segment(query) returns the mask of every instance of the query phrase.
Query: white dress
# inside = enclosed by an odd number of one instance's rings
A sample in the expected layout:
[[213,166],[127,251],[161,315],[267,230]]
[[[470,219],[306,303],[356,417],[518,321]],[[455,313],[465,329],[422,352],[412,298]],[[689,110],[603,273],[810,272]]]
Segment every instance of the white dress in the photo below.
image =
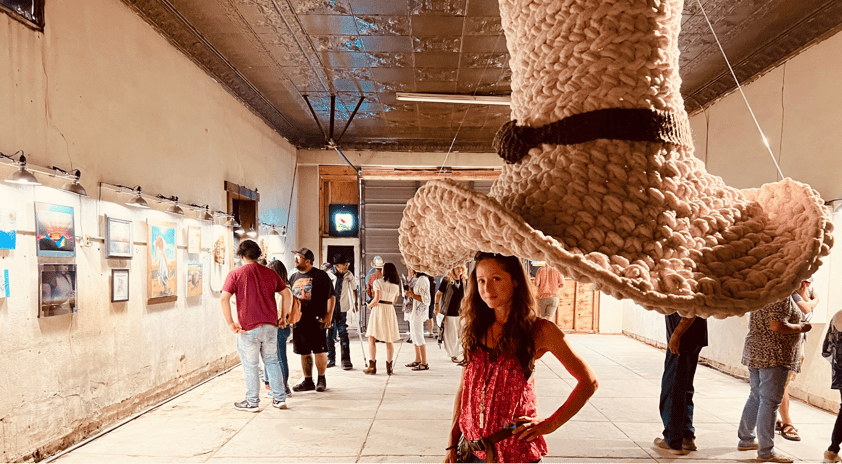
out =
[[369,316],[366,334],[367,337],[373,337],[378,340],[386,342],[395,342],[400,340],[400,336],[398,328],[398,322],[393,304],[380,303],[379,301],[387,301],[394,302],[399,292],[400,288],[397,284],[387,282],[381,278],[375,281],[373,285],[374,291],[379,290],[380,294],[378,302],[372,307]]

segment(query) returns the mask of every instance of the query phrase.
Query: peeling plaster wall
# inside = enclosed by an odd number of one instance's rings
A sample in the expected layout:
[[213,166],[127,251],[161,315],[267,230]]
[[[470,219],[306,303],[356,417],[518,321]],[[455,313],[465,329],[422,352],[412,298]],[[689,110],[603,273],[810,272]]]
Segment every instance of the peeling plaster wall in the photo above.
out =
[[[744,88],[747,97],[785,176],[810,185],[826,200],[842,198],[842,159],[839,154],[842,138],[838,125],[842,117],[842,88],[839,77],[842,73],[842,34],[838,34],[803,52]],[[753,188],[780,178],[769,154],[739,93],[733,93],[692,118],[696,155],[707,163],[707,171],[722,177],[728,185],[738,188]],[[839,393],[830,389],[830,366],[821,356],[821,346],[827,331],[827,321],[842,308],[842,259],[842,212],[833,215],[837,244],[815,276],[815,290],[819,292],[820,303],[815,311],[812,330],[804,349],[806,358],[800,374],[789,388],[794,397],[835,413],[838,409]],[[706,361],[726,372],[747,378],[749,372],[740,362],[749,315],[709,321],[709,346],[700,353]],[[662,316],[626,301],[623,316],[624,333],[665,347],[665,328]]]
[[[290,185],[296,160],[295,149],[118,0],[59,1],[47,1],[45,33],[37,33],[0,13],[0,151],[9,154],[24,149],[31,164],[82,170],[81,182],[91,196],[83,198],[55,189],[64,182],[38,175],[45,187],[23,187],[0,182],[0,207],[17,211],[17,247],[13,250],[0,250],[0,269],[10,269],[11,298],[0,299],[0,363],[3,367],[0,386],[0,461],[40,459],[238,362],[234,338],[224,323],[208,270],[212,226],[191,219],[166,214],[153,202],[151,210],[137,210],[122,205],[128,198],[106,190],[98,201],[98,181],[144,187],[144,192],[178,196],[183,203],[209,204],[213,210],[226,210],[225,180],[260,190],[260,221],[284,225],[290,213],[288,241],[296,243],[297,204],[290,205]],[[101,239],[93,239],[91,247],[76,246],[78,314],[38,319],[38,264],[52,260],[35,257],[34,200],[74,207],[76,234],[103,237],[102,216],[106,214],[133,220],[133,259],[106,259]],[[171,303],[146,305],[146,219],[163,219],[178,223],[178,300]],[[204,250],[199,256],[206,267],[202,296],[186,298],[186,226],[202,225]],[[130,301],[110,303],[111,269],[130,269]],[[289,265],[293,260],[281,242],[269,247]],[[6,178],[14,169],[1,164],[0,176]]]

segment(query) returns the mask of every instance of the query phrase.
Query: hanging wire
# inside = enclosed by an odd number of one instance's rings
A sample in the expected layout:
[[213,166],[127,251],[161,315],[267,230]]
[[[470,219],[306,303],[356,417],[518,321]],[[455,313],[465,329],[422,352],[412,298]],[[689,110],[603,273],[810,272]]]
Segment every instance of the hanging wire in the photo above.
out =
[[[447,153],[438,173],[444,173],[444,168],[451,153],[466,118],[469,110],[467,108],[463,114],[462,118],[456,132],[450,145]],[[489,57],[481,74],[472,95],[475,96],[478,92],[481,82],[489,67],[491,60]],[[493,49],[493,50],[497,50],[497,46],[502,35],[503,34],[497,36]]]
[[768,140],[763,132],[757,119],[744,93],[741,85],[716,34],[703,6],[700,0],[696,0],[718,46],[729,70],[737,85],[739,91],[761,136],[762,140],[768,151],[778,172],[782,179],[785,177],[772,150]]

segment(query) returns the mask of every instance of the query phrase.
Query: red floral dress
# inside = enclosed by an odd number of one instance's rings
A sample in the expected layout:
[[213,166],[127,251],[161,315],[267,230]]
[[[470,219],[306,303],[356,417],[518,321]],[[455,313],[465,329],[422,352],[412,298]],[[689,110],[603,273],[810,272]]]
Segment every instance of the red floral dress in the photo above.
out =
[[[522,416],[535,417],[537,412],[534,378],[526,379],[517,358],[508,354],[501,355],[496,361],[492,361],[488,352],[482,349],[476,349],[471,355],[471,361],[465,369],[459,421],[459,428],[468,440],[477,440],[489,436],[506,426],[515,422],[515,418]],[[513,436],[495,444],[499,462],[535,462],[547,453],[547,444],[542,436],[530,442],[520,440]],[[476,451],[476,456],[485,460],[485,452]]]

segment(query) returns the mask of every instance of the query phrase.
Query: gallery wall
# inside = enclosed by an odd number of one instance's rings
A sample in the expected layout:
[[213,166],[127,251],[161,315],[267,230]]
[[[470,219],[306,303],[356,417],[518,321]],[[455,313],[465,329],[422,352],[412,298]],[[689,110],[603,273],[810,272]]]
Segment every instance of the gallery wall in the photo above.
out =
[[[41,34],[0,13],[0,151],[9,155],[23,149],[30,164],[81,170],[88,197],[81,197],[57,189],[64,181],[36,173],[43,186],[21,186],[0,182],[0,211],[14,215],[15,249],[0,251],[0,279],[9,271],[9,297],[0,296],[0,365],[4,366],[0,382],[0,461],[38,459],[129,416],[238,362],[234,337],[223,322],[219,302],[219,275],[214,281],[212,248],[219,235],[232,233],[219,218],[214,223],[195,220],[192,211],[181,217],[163,212],[167,205],[153,202],[147,211],[124,206],[129,196],[98,188],[99,182],[143,187],[143,193],[178,196],[182,203],[208,204],[212,210],[226,210],[225,180],[260,191],[259,221],[288,226],[288,238],[275,238],[270,251],[290,265],[292,260],[286,244],[297,242],[297,203],[289,204],[296,156],[294,148],[118,0],[46,1],[46,28]],[[151,219],[175,223],[175,301],[148,304],[148,223]],[[74,257],[53,258],[36,256],[35,202],[72,207],[76,240]],[[39,318],[39,265],[52,262],[75,264],[77,313]],[[133,234],[130,259],[105,258],[104,216],[129,220]],[[129,270],[129,301],[112,303],[110,283],[113,269]],[[203,264],[201,295],[187,297],[187,264]],[[187,227],[198,227],[202,233],[200,253],[187,253]],[[7,178],[15,169],[0,164],[0,178]]]
[[[744,88],[746,96],[785,176],[810,185],[826,200],[842,198],[842,161],[838,152],[842,142],[842,132],[836,127],[842,116],[842,89],[839,85],[839,77],[842,73],[842,34],[837,34],[794,57]],[[705,161],[708,172],[722,177],[728,185],[738,188],[750,188],[777,181],[780,177],[745,104],[739,93],[733,93],[691,118],[696,156]],[[830,389],[830,366],[821,356],[821,344],[827,331],[827,322],[842,306],[842,249],[839,238],[842,233],[842,213],[833,214],[836,245],[815,276],[814,286],[820,297],[805,348],[806,357],[802,373],[794,381],[790,389],[793,396],[834,412],[838,410],[839,393]],[[708,321],[710,346],[700,353],[707,362],[733,374],[747,377],[748,371],[740,362],[749,315]],[[665,344],[665,328],[662,316],[624,301],[623,332],[654,343]]]

